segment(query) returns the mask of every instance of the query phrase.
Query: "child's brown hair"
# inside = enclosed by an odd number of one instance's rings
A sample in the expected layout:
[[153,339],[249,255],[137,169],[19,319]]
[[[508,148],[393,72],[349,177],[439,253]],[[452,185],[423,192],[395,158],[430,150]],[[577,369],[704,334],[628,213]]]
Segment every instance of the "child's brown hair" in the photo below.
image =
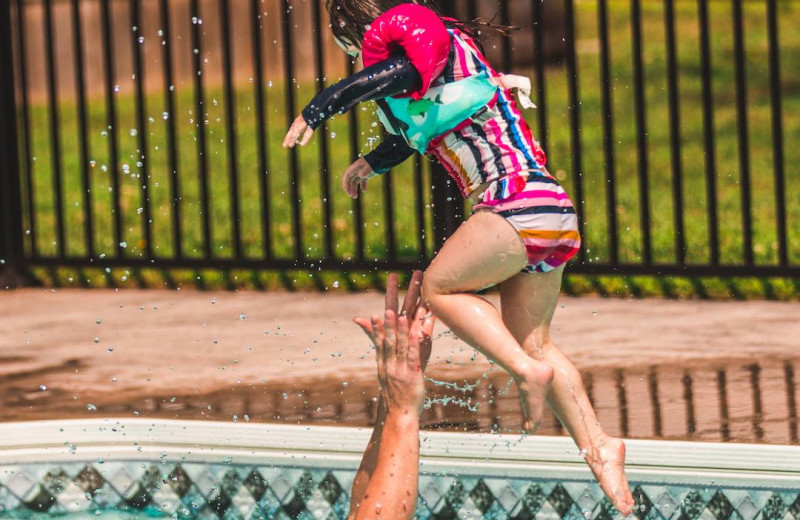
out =
[[[331,22],[331,29],[335,38],[346,44],[353,45],[360,48],[363,38],[368,26],[383,13],[400,4],[413,3],[424,6],[443,16],[442,11],[435,0],[327,0],[326,6]],[[497,35],[507,35],[516,29],[514,27],[498,25],[490,21],[474,20],[470,21],[444,20],[448,27],[455,27],[469,34],[478,41]]]

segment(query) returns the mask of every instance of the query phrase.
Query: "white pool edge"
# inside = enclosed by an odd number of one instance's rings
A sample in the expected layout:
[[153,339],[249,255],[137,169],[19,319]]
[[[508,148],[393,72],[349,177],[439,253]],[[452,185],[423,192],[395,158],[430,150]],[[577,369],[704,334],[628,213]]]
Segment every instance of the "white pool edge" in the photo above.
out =
[[[0,424],[0,466],[106,460],[179,461],[187,463],[225,463],[268,466],[330,467],[356,469],[372,430],[359,428],[137,419],[118,419],[43,421]],[[780,489],[800,489],[800,447],[788,446],[670,441],[626,440],[629,478],[640,483],[682,484],[693,483],[726,487],[762,487]],[[567,437],[520,436],[440,432],[421,432],[422,472],[495,477],[531,477],[564,480],[586,480],[592,478],[572,441]]]

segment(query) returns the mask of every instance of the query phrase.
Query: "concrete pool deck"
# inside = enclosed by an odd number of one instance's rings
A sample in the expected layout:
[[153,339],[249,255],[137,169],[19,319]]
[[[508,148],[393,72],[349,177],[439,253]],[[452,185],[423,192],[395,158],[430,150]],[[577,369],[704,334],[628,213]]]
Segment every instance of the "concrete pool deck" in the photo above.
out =
[[[336,291],[320,293],[124,290],[25,289],[0,293],[0,393],[0,420],[58,417],[65,406],[84,411],[89,404],[119,403],[147,396],[202,395],[239,387],[290,382],[296,387],[320,381],[357,382],[374,386],[374,359],[367,339],[350,320],[353,316],[382,311],[382,295],[376,292],[354,294]],[[734,360],[744,363],[800,358],[800,302],[745,301],[741,302],[611,299],[595,297],[562,298],[554,320],[553,338],[581,370],[630,368],[659,365],[702,366]],[[490,367],[484,358],[446,333],[436,340],[429,376],[441,380],[467,380],[481,377]],[[438,324],[437,335],[446,330]]]

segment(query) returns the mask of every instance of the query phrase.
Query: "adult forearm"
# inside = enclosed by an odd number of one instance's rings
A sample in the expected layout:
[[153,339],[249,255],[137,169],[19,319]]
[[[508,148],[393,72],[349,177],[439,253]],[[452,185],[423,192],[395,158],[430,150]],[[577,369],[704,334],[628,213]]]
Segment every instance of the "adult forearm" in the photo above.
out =
[[410,520],[415,513],[418,493],[419,455],[419,415],[412,411],[392,411],[387,414],[377,452],[376,464],[355,516],[355,520]]
[[350,512],[348,516],[348,520],[353,520],[366,491],[369,481],[373,474],[376,466],[383,428],[386,417],[386,409],[385,402],[382,397],[379,400],[375,426],[371,437],[363,456],[358,470],[354,479],[350,497]]

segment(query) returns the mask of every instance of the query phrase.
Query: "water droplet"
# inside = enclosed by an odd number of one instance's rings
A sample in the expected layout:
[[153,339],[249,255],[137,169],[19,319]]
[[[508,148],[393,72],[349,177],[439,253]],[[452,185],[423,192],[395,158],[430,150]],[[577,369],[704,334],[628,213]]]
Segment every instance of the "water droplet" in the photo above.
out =
[[247,317],[245,313],[241,313],[239,318],[243,321],[247,319]]
[[99,337],[94,337],[94,340],[93,338],[94,343],[99,343],[100,340]]
[[127,248],[127,242],[123,242],[125,241],[119,243],[119,246],[123,248]]
[[47,389],[46,385],[42,384],[40,385],[39,386],[39,390],[42,391],[46,391]]
[[340,285],[339,281],[334,281],[332,285],[334,288],[338,288]]
[[113,346],[109,346],[108,349],[107,349],[109,353],[112,353],[114,351],[114,347]]
[[162,119],[166,121],[167,120],[169,119],[169,113],[165,111],[166,112],[162,112]]
[[145,208],[139,207],[137,210],[137,214],[141,215],[143,213],[144,209]]
[[338,135],[334,132],[331,132],[330,135],[331,139],[335,139],[337,136]]
[[97,408],[95,405],[91,404],[87,404],[87,410],[93,412],[97,410]]

